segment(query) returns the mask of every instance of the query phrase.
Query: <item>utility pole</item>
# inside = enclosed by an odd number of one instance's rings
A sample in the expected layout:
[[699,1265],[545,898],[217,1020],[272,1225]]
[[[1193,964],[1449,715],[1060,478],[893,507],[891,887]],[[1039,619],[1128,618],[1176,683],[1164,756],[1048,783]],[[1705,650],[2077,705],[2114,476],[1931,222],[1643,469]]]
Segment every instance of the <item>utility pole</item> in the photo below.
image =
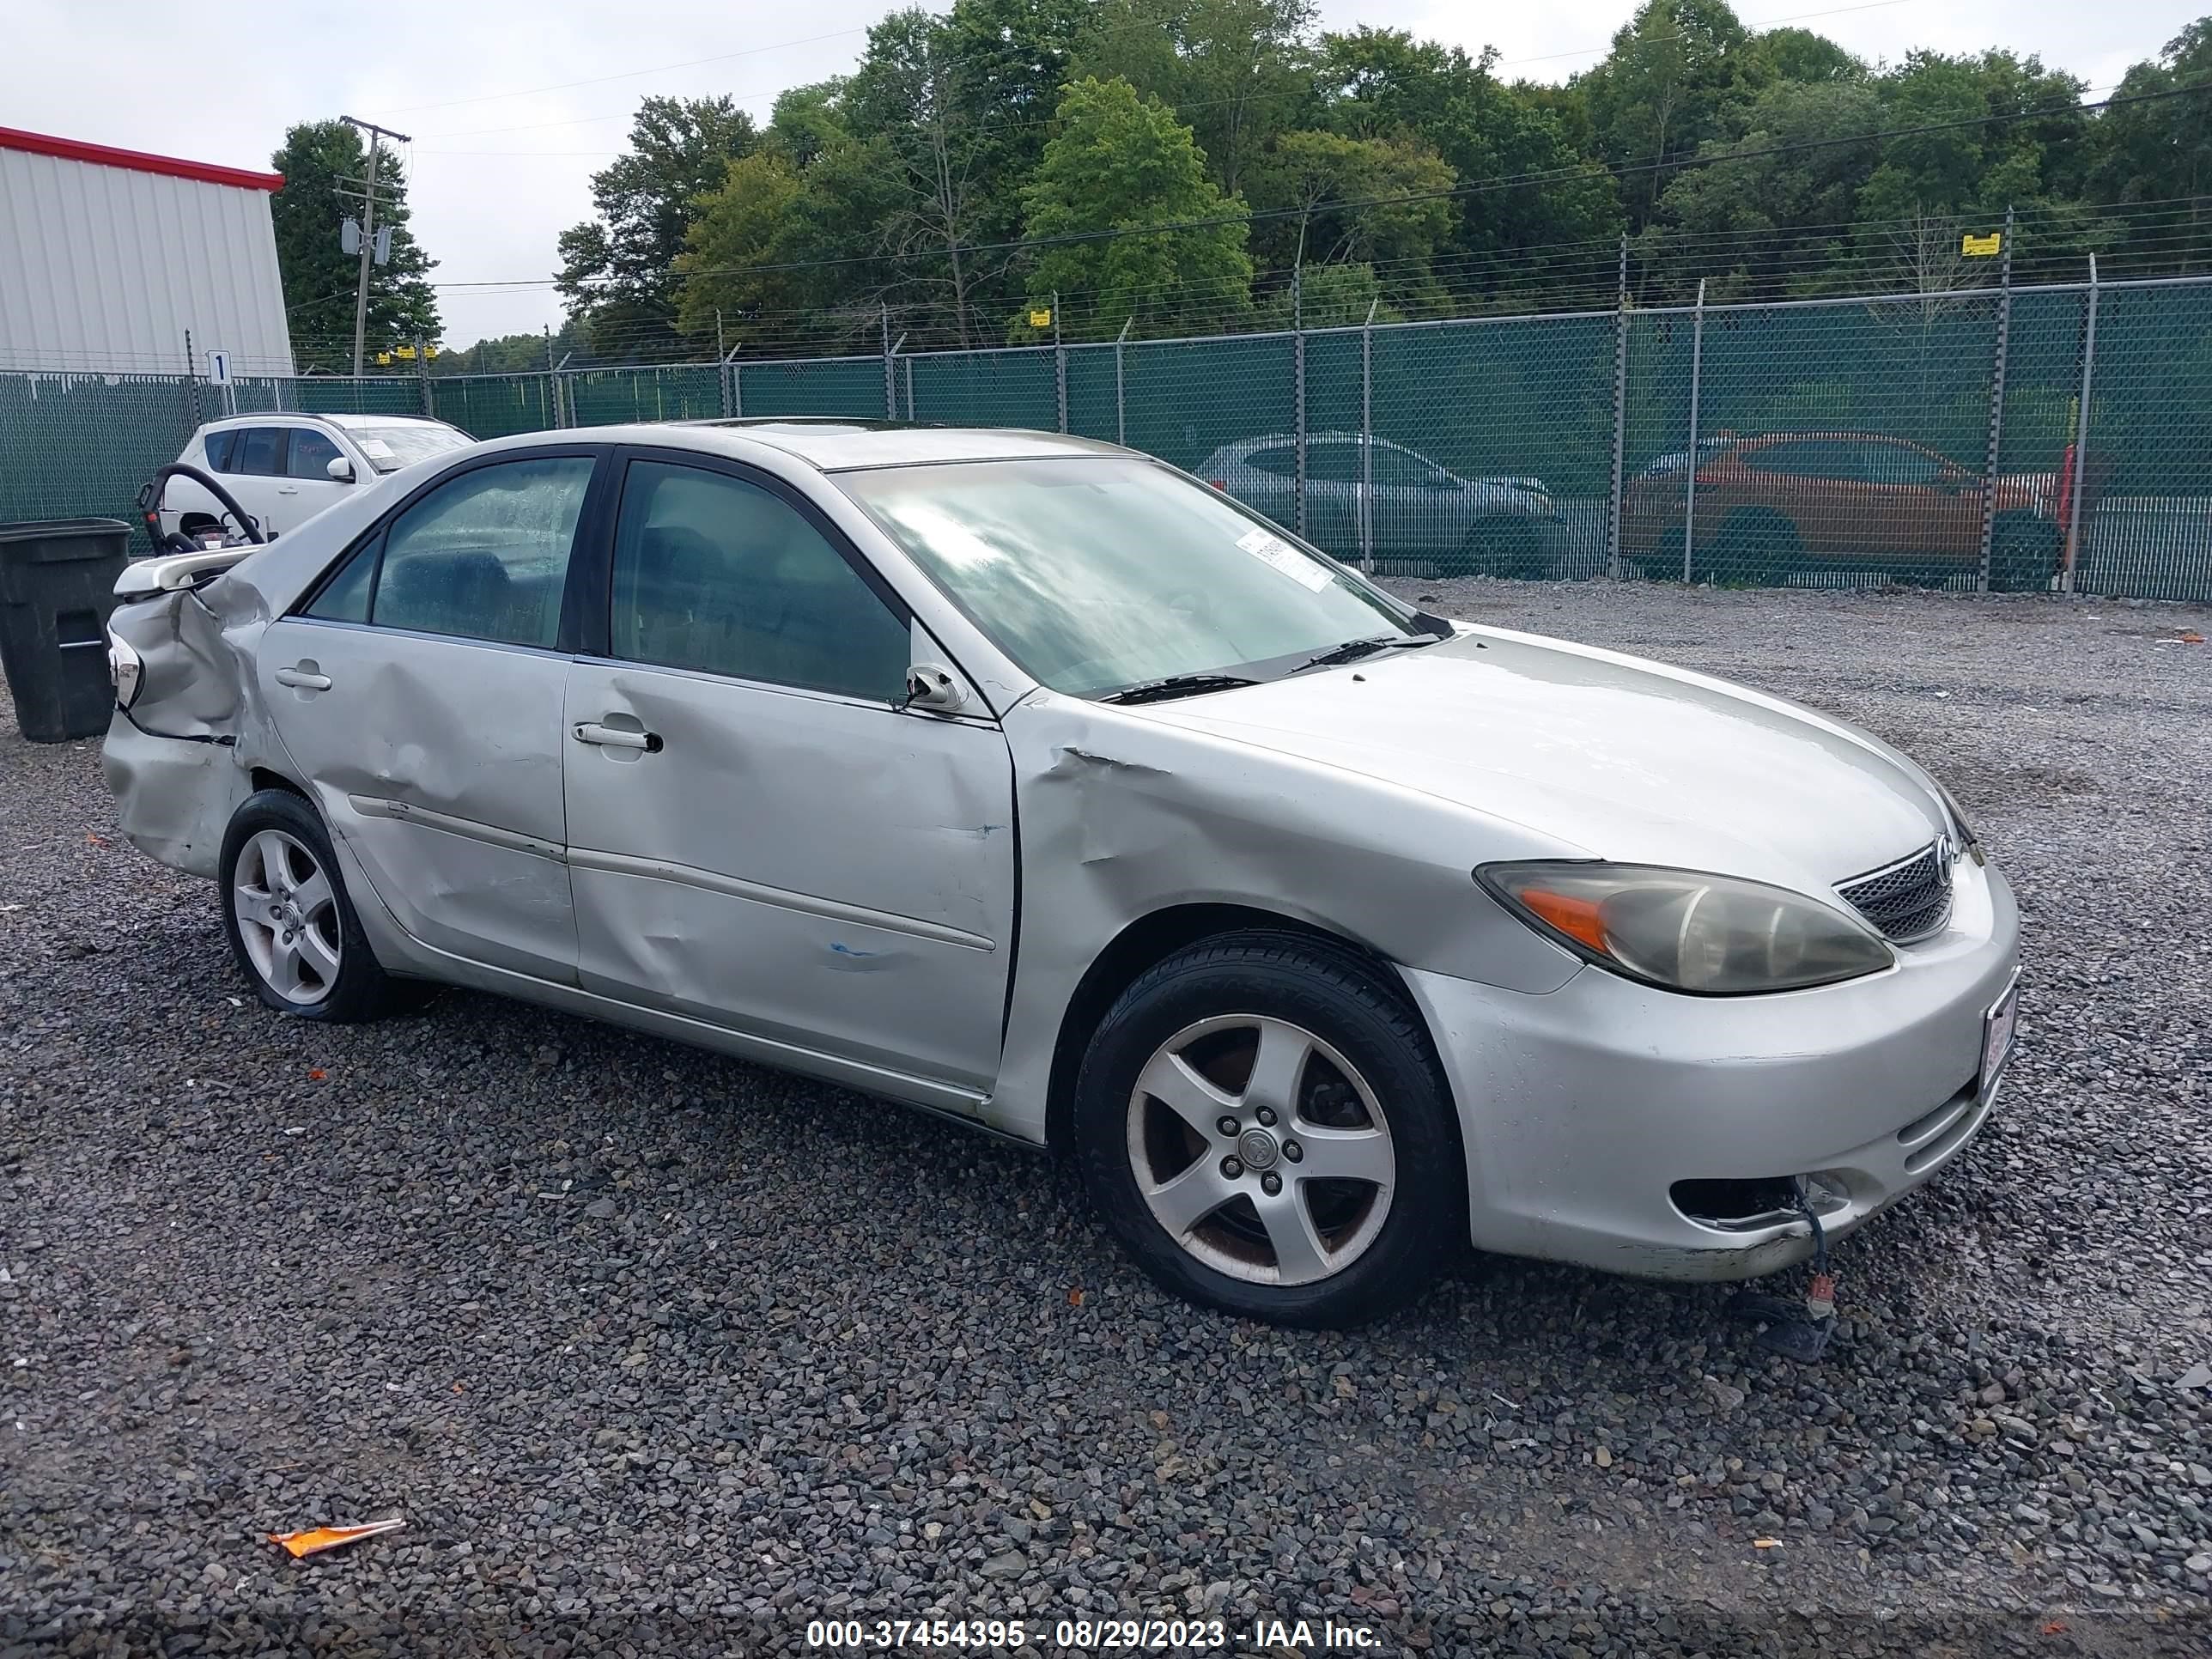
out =
[[374,244],[375,198],[380,140],[387,137],[402,144],[412,140],[407,136],[349,115],[340,118],[348,125],[370,134],[365,179],[353,356],[353,375],[357,380],[362,374],[368,284]]

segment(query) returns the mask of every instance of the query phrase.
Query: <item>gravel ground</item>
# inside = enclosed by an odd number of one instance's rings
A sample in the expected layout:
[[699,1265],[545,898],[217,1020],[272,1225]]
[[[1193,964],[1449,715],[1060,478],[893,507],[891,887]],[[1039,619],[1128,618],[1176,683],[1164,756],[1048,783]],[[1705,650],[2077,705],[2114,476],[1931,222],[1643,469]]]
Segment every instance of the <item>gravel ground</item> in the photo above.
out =
[[[1838,1250],[1844,1326],[1825,1364],[1802,1368],[1759,1352],[1719,1315],[1723,1294],[1501,1261],[1475,1264],[1407,1313],[1357,1334],[1282,1334],[1183,1308],[1139,1279],[1054,1164],[834,1090],[471,994],[380,1026],[325,1030],[264,1012],[232,974],[211,889],[155,866],[113,836],[94,744],[0,750],[0,1652],[799,1651],[809,1617],[1027,1617],[1037,1646],[1057,1616],[1207,1612],[1255,1653],[1254,1620],[1334,1617],[1392,1652],[1572,1654],[2194,1654],[2212,1646],[2212,1152],[2205,1075],[2212,647],[2169,642],[2207,612],[2106,601],[1409,581],[1451,613],[1612,644],[1735,676],[1857,719],[1949,779],[2021,894],[2030,959],[2020,1056],[1993,1125],[1951,1171]],[[295,1564],[260,1534],[397,1513],[405,1532]]]

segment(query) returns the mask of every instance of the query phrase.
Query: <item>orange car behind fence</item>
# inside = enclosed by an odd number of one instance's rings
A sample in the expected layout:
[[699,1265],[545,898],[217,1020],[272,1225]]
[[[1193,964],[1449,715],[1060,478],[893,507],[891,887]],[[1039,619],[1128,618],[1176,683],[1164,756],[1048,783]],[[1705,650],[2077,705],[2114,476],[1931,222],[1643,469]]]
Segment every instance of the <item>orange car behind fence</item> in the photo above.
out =
[[[1984,485],[1982,474],[1915,442],[1875,434],[1804,432],[1703,441],[1697,458],[1692,507],[1688,455],[1663,457],[1628,483],[1623,496],[1623,556],[1645,576],[1680,579],[1686,523],[1693,512],[1695,533],[1689,560],[1693,580],[1771,582],[1808,570],[1876,571],[1910,581],[1942,583],[1980,570]],[[1996,480],[1991,523],[1990,586],[2002,591],[2047,586],[2059,563],[2063,528],[2055,510],[2055,474],[2002,476]]]

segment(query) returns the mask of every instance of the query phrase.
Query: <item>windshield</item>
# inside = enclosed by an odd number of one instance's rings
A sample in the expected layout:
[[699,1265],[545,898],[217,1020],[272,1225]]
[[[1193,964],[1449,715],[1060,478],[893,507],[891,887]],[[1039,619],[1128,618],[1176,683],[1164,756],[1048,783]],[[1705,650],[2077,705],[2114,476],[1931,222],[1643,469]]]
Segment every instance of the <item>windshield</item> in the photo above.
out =
[[1017,663],[1043,684],[1073,696],[1097,696],[1169,678],[1209,672],[1265,678],[1357,638],[1405,640],[1425,633],[1405,609],[1365,583],[1291,544],[1221,495],[1149,461],[1104,458],[1009,460],[872,470],[836,475],[836,480]]
[[428,424],[420,426],[348,427],[345,432],[378,472],[387,473],[471,444],[474,441],[454,428]]

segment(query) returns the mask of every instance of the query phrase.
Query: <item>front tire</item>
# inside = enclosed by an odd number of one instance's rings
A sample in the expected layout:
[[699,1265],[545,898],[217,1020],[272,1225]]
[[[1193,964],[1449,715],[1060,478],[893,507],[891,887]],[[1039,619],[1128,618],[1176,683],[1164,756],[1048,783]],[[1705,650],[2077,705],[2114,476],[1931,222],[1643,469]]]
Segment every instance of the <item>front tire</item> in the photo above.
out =
[[1751,508],[1732,511],[1723,522],[1709,551],[1697,559],[1702,578],[1719,583],[1784,586],[1792,574],[1804,568],[1802,540],[1796,524],[1785,514],[1769,509]]
[[236,811],[226,833],[220,864],[224,932],[234,958],[267,1006],[307,1019],[336,1024],[361,1022],[392,1012],[407,1000],[400,986],[378,965],[347,895],[327,831],[309,803],[288,791],[270,789],[252,794]]
[[1222,936],[1178,952],[1141,975],[1115,1002],[1091,1040],[1079,1075],[1074,1116],[1078,1156],[1088,1188],[1108,1224],[1157,1284],[1182,1297],[1237,1316],[1288,1325],[1332,1328],[1363,1323],[1416,1296],[1466,1244],[1464,1164],[1453,1113],[1425,1030],[1395,984],[1352,951],[1300,936],[1258,931]]

